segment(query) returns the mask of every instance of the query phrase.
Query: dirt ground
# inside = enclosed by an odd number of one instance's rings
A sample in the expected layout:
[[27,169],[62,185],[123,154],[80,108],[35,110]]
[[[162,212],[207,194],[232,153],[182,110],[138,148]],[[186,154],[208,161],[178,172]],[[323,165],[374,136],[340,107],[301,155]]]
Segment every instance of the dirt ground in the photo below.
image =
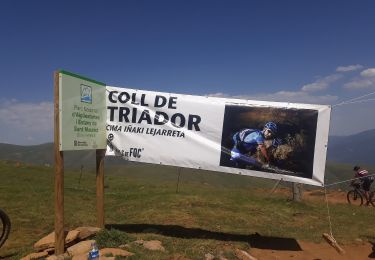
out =
[[[375,259],[375,246],[367,242],[361,242],[356,244],[341,246],[344,250],[346,254],[341,255],[331,246],[327,243],[318,243],[320,244],[309,242],[297,241],[303,251],[292,251],[270,250],[266,250],[254,248],[250,251],[251,255],[260,260],[290,259],[313,260],[347,259],[350,260]],[[327,193],[328,203],[333,204],[343,203],[344,204],[348,203],[346,197],[346,192],[340,191],[331,191]],[[304,191],[303,195],[303,199],[309,201],[325,201],[324,191],[315,190],[313,191]],[[274,193],[288,196],[292,196],[290,189],[276,189]],[[268,190],[263,192],[269,192]]]
[[[342,191],[327,191],[327,195],[328,203],[333,204],[346,204],[348,203],[346,197],[346,192]],[[303,192],[303,200],[325,202],[324,190],[306,190],[304,191]],[[291,189],[282,188],[278,188],[272,193],[277,194],[282,194],[291,198],[292,198]],[[270,192],[269,190],[259,189],[257,189],[261,192],[266,194]]]
[[342,246],[345,251],[345,255],[340,255],[336,250],[327,243],[320,243],[318,244],[309,242],[297,241],[303,251],[294,251],[266,250],[258,249],[254,248],[250,250],[250,254],[260,260],[292,259],[295,260],[333,260],[337,259],[350,260],[375,259],[375,253],[372,248],[373,246],[372,244],[365,242],[361,244]]

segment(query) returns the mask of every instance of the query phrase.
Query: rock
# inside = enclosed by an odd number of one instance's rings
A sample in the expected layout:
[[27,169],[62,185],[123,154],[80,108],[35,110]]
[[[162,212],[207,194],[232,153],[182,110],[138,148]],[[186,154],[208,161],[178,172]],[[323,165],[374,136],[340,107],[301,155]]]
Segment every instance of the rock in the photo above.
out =
[[79,240],[85,240],[85,239],[97,234],[101,229],[97,227],[79,227],[75,229],[75,230],[79,232],[78,237]]
[[133,256],[134,254],[125,250],[117,248],[105,248],[100,250],[99,251],[99,255],[102,256],[110,255],[115,256],[121,256],[125,257],[129,256]]
[[66,252],[65,254],[60,255],[56,256],[57,255],[52,255],[47,257],[46,260],[64,260],[70,257],[69,256]]
[[118,247],[118,248],[123,249],[131,248],[131,245],[129,244],[124,244],[119,246]]
[[41,252],[37,253],[32,253],[20,259],[22,260],[26,260],[37,259],[44,258],[49,255],[48,254],[47,252]]
[[241,260],[257,260],[256,258],[252,256],[247,252],[242,250],[236,249],[235,252],[236,257]]
[[[53,232],[38,241],[34,244],[34,248],[39,251],[41,251],[50,248],[54,248],[55,244],[55,232]],[[78,238],[79,231],[73,230],[71,231],[65,233],[67,233],[65,239],[65,244],[68,244]]]
[[91,245],[96,241],[94,240],[88,240],[86,241],[82,241],[72,246],[67,249],[67,253],[71,256],[79,255],[82,254],[86,254],[86,256],[91,249]]
[[144,241],[143,244],[144,248],[145,248],[149,250],[160,251],[165,251],[165,249],[162,245],[161,241],[156,240],[153,240],[149,241]]
[[115,260],[115,257],[111,257],[101,256],[100,255],[99,260]]
[[206,254],[205,255],[205,260],[212,260],[216,257],[215,256],[209,253],[208,253]]
[[140,245],[144,245],[142,244],[146,241],[142,240],[137,240],[132,243],[134,243]]
[[88,254],[78,254],[80,255],[75,255],[70,259],[73,260],[87,260],[88,258]]

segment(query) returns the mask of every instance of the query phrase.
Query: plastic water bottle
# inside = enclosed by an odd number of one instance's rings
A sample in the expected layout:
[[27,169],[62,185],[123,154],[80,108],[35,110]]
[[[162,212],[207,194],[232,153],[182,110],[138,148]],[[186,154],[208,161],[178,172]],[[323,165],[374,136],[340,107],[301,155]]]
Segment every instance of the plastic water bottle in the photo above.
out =
[[92,242],[91,249],[88,256],[88,260],[95,260],[99,259],[99,250],[96,243],[94,242],[93,244]]

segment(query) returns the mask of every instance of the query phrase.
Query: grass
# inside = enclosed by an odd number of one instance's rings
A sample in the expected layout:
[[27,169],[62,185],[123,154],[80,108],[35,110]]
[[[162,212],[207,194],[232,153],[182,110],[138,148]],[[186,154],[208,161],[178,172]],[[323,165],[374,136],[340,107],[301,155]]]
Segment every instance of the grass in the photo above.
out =
[[[207,253],[224,256],[230,259],[234,258],[233,252],[235,248],[245,249],[257,245],[258,237],[271,247],[275,239],[282,242],[297,240],[320,242],[322,233],[329,232],[326,207],[323,196],[321,201],[294,203],[287,194],[272,194],[268,191],[273,187],[274,181],[222,173],[183,169],[181,173],[179,186],[177,191],[178,168],[143,164],[130,164],[122,167],[106,167],[105,180],[105,212],[107,228],[112,230],[99,236],[100,246],[129,242],[139,239],[149,240],[154,239],[161,240],[166,252],[152,252],[133,244],[129,250],[137,254],[129,259],[164,259],[170,256],[200,259]],[[48,167],[24,165],[16,166],[11,162],[0,162],[0,205],[10,216],[12,223],[12,229],[10,237],[0,252],[0,256],[17,259],[32,251],[32,244],[54,230],[54,176],[53,169]],[[91,171],[84,171],[81,179],[79,171],[65,169],[65,228],[74,228],[80,226],[94,226],[96,222],[95,191],[95,173]],[[355,207],[344,204],[330,204],[333,233],[340,243],[352,243],[357,238],[374,241],[375,227],[372,223],[375,216],[375,208]],[[265,188],[268,192],[259,192],[259,187]]]

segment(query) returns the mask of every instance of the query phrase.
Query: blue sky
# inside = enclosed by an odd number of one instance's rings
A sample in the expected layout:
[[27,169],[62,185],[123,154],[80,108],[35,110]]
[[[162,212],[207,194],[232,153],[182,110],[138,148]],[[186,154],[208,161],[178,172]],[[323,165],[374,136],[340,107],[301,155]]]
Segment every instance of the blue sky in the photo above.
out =
[[[325,104],[336,104],[342,101],[361,96],[375,91],[375,1],[369,1],[148,1],[0,1],[0,84],[1,88],[0,105],[0,142],[20,144],[34,144],[52,141],[52,130],[53,70],[63,69],[87,76],[111,85],[186,94]],[[374,101],[333,107],[331,135],[346,135],[375,128]],[[375,98],[373,94],[364,99]]]

